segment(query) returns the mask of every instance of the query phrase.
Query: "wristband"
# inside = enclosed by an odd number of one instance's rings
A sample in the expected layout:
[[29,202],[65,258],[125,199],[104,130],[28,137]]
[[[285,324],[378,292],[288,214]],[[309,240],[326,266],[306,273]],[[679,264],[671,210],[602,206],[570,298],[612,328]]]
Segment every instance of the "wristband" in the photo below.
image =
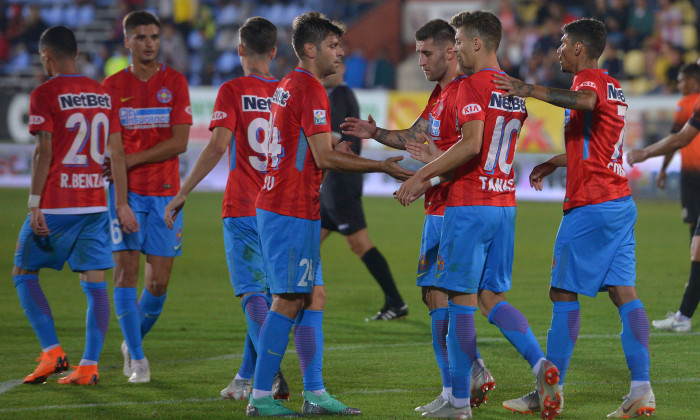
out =
[[430,178],[429,183],[430,181],[431,187],[433,187],[441,183],[440,177],[439,176],[435,176],[435,177]]
[[40,203],[41,197],[40,195],[30,195],[28,201],[28,207],[31,208],[35,207],[39,207]]

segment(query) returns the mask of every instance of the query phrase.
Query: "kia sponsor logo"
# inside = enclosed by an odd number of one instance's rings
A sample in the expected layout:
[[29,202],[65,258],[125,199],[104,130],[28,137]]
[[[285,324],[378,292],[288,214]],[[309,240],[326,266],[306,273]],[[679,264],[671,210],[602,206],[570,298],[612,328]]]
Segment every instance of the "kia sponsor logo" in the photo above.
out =
[[482,111],[482,108],[477,104],[469,104],[465,106],[464,106],[462,110],[462,115],[467,115],[477,113]]
[[45,122],[45,118],[41,116],[34,115],[30,115],[29,120],[29,124],[32,125],[37,125],[41,124]]
[[225,112],[221,111],[215,111],[212,117],[212,121],[221,120],[226,118],[227,116],[227,114]]

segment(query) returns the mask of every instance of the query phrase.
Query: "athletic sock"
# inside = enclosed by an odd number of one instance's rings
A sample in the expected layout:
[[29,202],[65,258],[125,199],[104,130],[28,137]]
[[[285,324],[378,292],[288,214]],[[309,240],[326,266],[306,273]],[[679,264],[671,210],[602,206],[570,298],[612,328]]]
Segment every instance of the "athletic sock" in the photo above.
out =
[[256,351],[254,347],[249,332],[246,337],[241,365],[237,374],[240,378],[247,379],[252,379],[254,375],[257,356]]
[[448,304],[449,322],[447,338],[447,347],[452,386],[452,396],[451,401],[454,406],[460,408],[469,404],[470,381],[472,360],[475,360],[477,350],[474,317],[477,307],[459,305],[449,300]]
[[158,319],[163,309],[164,303],[166,298],[167,292],[162,295],[163,296],[157,297],[153,296],[146,288],[144,288],[139,302],[139,306],[141,310],[140,316],[141,330],[141,335],[142,339],[151,329]]
[[294,323],[294,340],[301,368],[303,379],[304,390],[312,391],[323,390],[324,386],[322,373],[323,343],[324,339],[322,327],[323,319],[323,311],[306,310],[302,310]]
[[261,328],[266,318],[268,311],[268,305],[264,294],[260,293],[253,293],[242,299],[241,304],[245,314],[246,318],[248,335],[252,341],[253,346],[256,347],[258,342]]
[[106,281],[95,283],[91,282],[81,281],[81,286],[87,297],[88,303],[86,321],[86,342],[83,359],[87,361],[94,361],[96,364],[100,357],[109,322],[110,314],[110,306],[107,291],[107,285]]
[[270,395],[272,384],[275,374],[279,371],[281,362],[286,350],[289,340],[289,335],[294,321],[283,315],[273,311],[269,311],[260,333],[258,345],[258,356],[255,371],[254,398],[260,398],[260,392],[255,393],[256,390],[266,392]]
[[59,343],[56,333],[53,319],[49,304],[39,284],[38,277],[36,274],[28,274],[24,275],[13,275],[14,284],[16,288],[22,308],[40,342],[42,350],[52,346],[56,347]]
[[508,340],[528,362],[533,369],[541,358],[544,358],[544,354],[537,340],[531,330],[528,321],[518,309],[512,306],[507,301],[503,301],[495,305],[488,316],[488,321],[497,326]]
[[446,339],[449,323],[449,319],[448,308],[444,307],[434,309],[429,312],[431,318],[432,332],[432,342],[435,358],[442,377],[443,388],[451,388],[452,384],[450,372]]
[[623,305],[618,308],[619,313],[622,324],[622,331],[620,335],[623,349],[631,376],[631,381],[649,381],[650,369],[649,344],[649,324],[647,315],[641,301],[638,298]]
[[559,384],[563,385],[565,377],[579,333],[580,327],[580,305],[578,301],[573,302],[554,302],[551,324],[547,337],[547,360],[551,361],[559,369]]
[[373,247],[360,258],[371,274],[380,286],[385,295],[385,305],[392,307],[400,307],[405,304],[398,290],[386,260],[376,247]]
[[132,360],[140,360],[145,357],[143,353],[139,310],[137,300],[136,287],[114,287],[114,303],[116,316],[119,323]]
[[700,262],[693,261],[691,264],[691,268],[688,285],[685,290],[680,307],[681,314],[691,319],[700,301]]

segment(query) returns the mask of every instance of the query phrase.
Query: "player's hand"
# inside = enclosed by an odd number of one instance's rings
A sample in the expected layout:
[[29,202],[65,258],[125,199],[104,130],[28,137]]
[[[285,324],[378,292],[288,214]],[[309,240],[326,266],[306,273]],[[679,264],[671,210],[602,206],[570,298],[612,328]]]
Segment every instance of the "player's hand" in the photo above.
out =
[[186,198],[178,194],[166,205],[164,217],[164,222],[171,231],[173,228],[175,219],[184,206]]
[[36,236],[44,237],[49,235],[50,231],[46,223],[45,217],[40,208],[38,207],[31,207],[30,210],[30,226],[32,230]]
[[104,161],[102,165],[102,174],[104,181],[110,182],[111,184],[112,180],[111,161],[110,157],[105,156]]
[[132,210],[128,204],[120,205],[116,207],[117,216],[121,227],[122,231],[127,234],[139,231],[140,226]]
[[543,187],[543,179],[550,174],[555,171],[557,167],[553,164],[549,162],[545,162],[541,164],[536,166],[535,166],[529,176],[529,181],[531,187],[538,191],[542,191]]
[[666,173],[665,169],[661,169],[658,173],[656,179],[656,184],[659,189],[665,189],[667,177],[667,173]]
[[408,142],[405,144],[406,150],[410,153],[410,157],[424,163],[428,163],[438,158],[444,153],[427,134],[423,133],[426,143]]
[[334,146],[334,150],[343,153],[355,156],[357,156],[357,155],[351,148],[351,142],[347,141],[343,141],[345,142],[341,142]]
[[404,158],[401,156],[394,156],[387,159],[383,161],[383,172],[400,181],[408,180],[415,172],[405,169],[397,163]]
[[644,149],[634,149],[636,150],[631,150],[627,152],[626,157],[627,155],[627,161],[630,166],[633,166],[634,164],[644,162],[648,157],[648,156]]
[[511,96],[528,97],[534,89],[534,86],[523,82],[506,74],[496,74],[493,81],[495,84],[497,89],[505,91],[501,96]]
[[346,117],[345,122],[340,125],[343,134],[350,135],[364,139],[373,138],[377,129],[375,121],[370,114],[367,121],[352,117]]
[[421,180],[422,175],[414,175],[403,183],[398,190],[394,192],[394,198],[398,200],[401,205],[406,206],[421,197],[430,187],[430,182]]

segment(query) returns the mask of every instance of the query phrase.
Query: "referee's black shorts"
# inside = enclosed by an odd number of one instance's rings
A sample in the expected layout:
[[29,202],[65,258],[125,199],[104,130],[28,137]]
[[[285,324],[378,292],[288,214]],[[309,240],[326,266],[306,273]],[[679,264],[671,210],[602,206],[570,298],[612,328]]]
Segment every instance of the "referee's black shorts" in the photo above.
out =
[[680,178],[681,201],[683,217],[684,222],[692,224],[697,222],[700,215],[700,173],[696,172],[681,171]]
[[321,227],[325,229],[338,232],[346,236],[366,228],[366,222],[361,199],[361,177],[357,186],[357,182],[346,183],[344,182],[325,182],[321,190],[320,203]]

